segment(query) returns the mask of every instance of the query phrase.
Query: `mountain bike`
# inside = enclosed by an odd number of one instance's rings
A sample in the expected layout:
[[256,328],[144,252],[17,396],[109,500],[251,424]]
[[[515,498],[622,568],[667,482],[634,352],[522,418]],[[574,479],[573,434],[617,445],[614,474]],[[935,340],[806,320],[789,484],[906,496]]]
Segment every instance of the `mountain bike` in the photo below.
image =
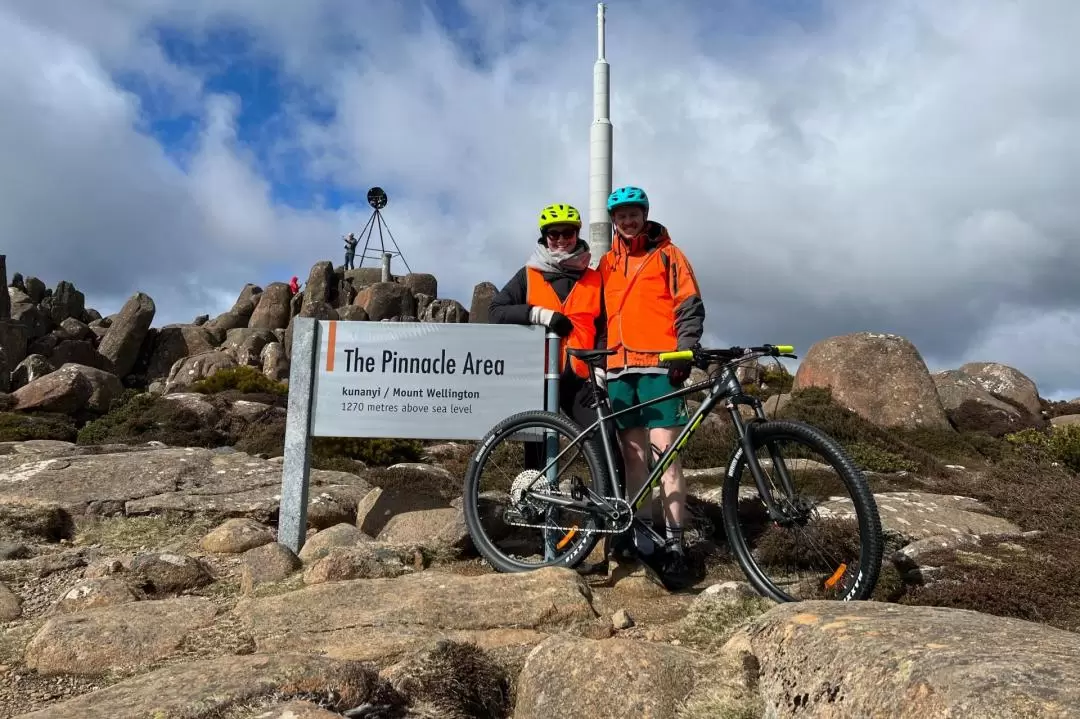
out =
[[[604,383],[590,374],[588,382],[597,420],[584,429],[564,414],[539,410],[522,412],[502,420],[485,435],[470,461],[464,481],[464,517],[475,548],[499,572],[520,572],[547,566],[577,567],[595,548],[601,538],[637,531],[663,547],[665,539],[637,516],[665,472],[718,405],[726,409],[736,439],[721,483],[721,515],[728,546],[743,573],[757,592],[780,603],[818,597],[843,601],[868,599],[876,585],[883,555],[883,537],[878,509],[866,479],[841,445],[821,430],[802,421],[767,419],[761,399],[743,388],[735,369],[742,363],[765,357],[796,357],[793,346],[767,345],[745,348],[697,349],[660,353],[660,363],[686,359],[707,373],[707,379],[679,387],[664,396],[613,413]],[[673,443],[662,452],[652,446],[653,460],[647,480],[634,496],[627,499],[621,457],[617,455],[614,420],[621,415],[671,398],[706,393]],[[547,459],[544,467],[513,471],[485,491],[480,478],[488,466],[515,461],[520,454],[515,444],[544,441]],[[796,487],[793,465],[812,452],[822,458],[808,463],[811,490],[820,485],[823,473],[832,469],[839,477],[839,489],[818,502]],[[597,368],[614,350],[570,349],[566,352]],[[790,530],[807,538],[808,548],[795,547],[778,534]],[[560,461],[569,454],[583,462],[560,470]],[[532,530],[532,538],[509,539],[516,530]],[[809,528],[814,519],[822,519],[821,528]],[[795,445],[794,450],[779,448],[785,441]],[[742,405],[753,411],[744,419]]]

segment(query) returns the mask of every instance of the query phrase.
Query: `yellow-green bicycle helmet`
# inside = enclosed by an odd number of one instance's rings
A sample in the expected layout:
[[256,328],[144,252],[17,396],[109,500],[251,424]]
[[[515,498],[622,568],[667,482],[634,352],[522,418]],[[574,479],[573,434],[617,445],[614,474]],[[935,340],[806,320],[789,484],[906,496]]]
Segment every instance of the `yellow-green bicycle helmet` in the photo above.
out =
[[539,227],[541,231],[554,224],[572,224],[579,228],[582,226],[581,216],[578,210],[574,207],[568,204],[553,204],[544,208],[540,214],[539,219]]

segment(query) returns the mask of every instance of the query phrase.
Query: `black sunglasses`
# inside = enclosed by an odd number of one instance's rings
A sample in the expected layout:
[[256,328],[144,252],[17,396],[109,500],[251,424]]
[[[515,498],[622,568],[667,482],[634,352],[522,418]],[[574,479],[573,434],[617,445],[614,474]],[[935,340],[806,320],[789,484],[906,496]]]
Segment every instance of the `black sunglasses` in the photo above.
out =
[[545,234],[549,239],[571,239],[577,237],[577,230],[572,228],[560,230],[547,230]]

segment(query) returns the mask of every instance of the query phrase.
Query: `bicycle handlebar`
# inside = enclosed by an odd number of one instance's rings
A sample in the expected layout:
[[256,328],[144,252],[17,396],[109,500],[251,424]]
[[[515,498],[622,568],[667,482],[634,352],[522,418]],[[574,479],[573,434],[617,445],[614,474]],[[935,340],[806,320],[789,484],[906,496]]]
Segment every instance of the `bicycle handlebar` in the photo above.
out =
[[716,361],[728,362],[735,360],[745,360],[760,356],[796,358],[794,345],[776,345],[766,344],[761,346],[743,348],[736,346],[725,349],[710,349],[700,348],[665,352],[659,353],[659,361],[690,360],[698,364],[705,364]]

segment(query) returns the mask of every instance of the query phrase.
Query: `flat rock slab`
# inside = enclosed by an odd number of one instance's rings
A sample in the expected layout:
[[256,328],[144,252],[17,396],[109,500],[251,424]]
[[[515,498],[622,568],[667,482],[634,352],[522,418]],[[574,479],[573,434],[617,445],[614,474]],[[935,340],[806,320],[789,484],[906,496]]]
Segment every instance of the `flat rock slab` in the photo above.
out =
[[892,717],[909,719],[960,717],[995,719],[1029,718],[1052,719],[1080,716],[1080,635],[1044,625],[965,610],[934,607],[903,606],[874,602],[805,601],[778,605],[753,621],[744,634],[761,666],[760,689],[771,717]]
[[690,695],[699,678],[713,673],[702,655],[679,647],[624,639],[591,640],[564,636],[552,636],[531,651],[517,680],[518,687],[514,719],[546,719],[550,717],[589,717],[595,719],[634,717],[675,717],[680,704]]
[[[988,534],[1019,535],[1022,530],[1010,521],[988,514],[985,505],[973,498],[955,495],[945,495],[920,492],[888,492],[875,494],[884,531],[898,534],[909,542],[937,535],[960,534]],[[833,512],[837,517],[855,519],[851,499],[845,498],[822,503],[818,510],[822,512]]]
[[308,692],[334,694],[342,711],[371,701],[375,703],[385,699],[379,695],[381,686],[374,671],[357,663],[310,655],[281,654],[255,655],[230,656],[169,666],[31,713],[20,715],[14,719],[70,719],[74,717],[99,717],[111,719],[218,719],[226,710],[246,702],[252,703],[271,697],[305,696]]
[[543,639],[550,630],[603,635],[611,626],[592,609],[590,588],[576,572],[562,568],[547,568],[521,573],[466,576],[431,570],[391,578],[361,579],[318,584],[284,594],[240,600],[235,610],[259,651],[314,651],[334,657],[378,661],[394,660],[433,639],[445,638],[476,642],[486,648],[514,645],[531,645]]
[[181,597],[173,599],[131,602],[87,609],[80,612],[54,616],[47,621],[29,643],[26,650],[26,666],[44,674],[66,674],[97,675],[112,670],[125,670],[172,656],[190,634],[211,624],[217,614],[212,600],[200,597]]
[[[30,500],[57,502],[69,514],[148,514],[168,510],[192,512],[224,517],[247,517],[262,522],[270,521],[278,513],[282,465],[238,452],[220,453],[201,448],[154,447],[136,451],[73,455],[60,448],[60,457],[43,452],[0,456],[0,504]],[[357,502],[372,488],[365,480],[351,473],[312,469],[309,510],[313,527],[322,516],[355,516]]]

